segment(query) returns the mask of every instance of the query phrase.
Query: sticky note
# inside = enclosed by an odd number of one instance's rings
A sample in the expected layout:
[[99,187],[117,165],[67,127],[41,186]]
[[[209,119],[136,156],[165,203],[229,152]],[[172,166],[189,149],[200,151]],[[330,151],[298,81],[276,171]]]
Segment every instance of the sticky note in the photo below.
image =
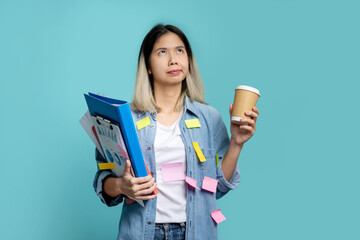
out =
[[126,159],[129,159],[128,155],[126,153],[123,148],[119,145],[117,145],[118,148],[120,152],[122,157]]
[[194,179],[187,176],[186,175],[185,180],[191,187],[196,188],[200,190],[197,186],[196,183],[197,185],[197,181]]
[[213,179],[205,176],[203,180],[202,187],[202,189],[207,190],[207,191],[215,193],[217,188],[218,180]]
[[161,166],[163,181],[165,182],[180,181],[185,179],[185,175],[182,162],[174,162],[176,163],[162,164]]
[[215,157],[216,159],[216,166],[218,166],[219,162],[218,154],[217,153]]
[[199,120],[196,118],[197,119],[193,119],[185,120],[185,123],[188,129],[194,128],[198,128],[201,127]]
[[150,125],[150,120],[149,116],[146,117],[136,122],[137,128],[137,130],[139,130],[149,125]]
[[221,222],[225,221],[226,219],[222,213],[221,214],[221,209],[218,209],[216,210],[212,212],[211,211],[211,216],[216,223],[219,224]]
[[206,159],[201,150],[198,144],[198,142],[193,142],[193,146],[200,161],[202,162],[206,161]]
[[99,169],[102,170],[112,169],[116,169],[115,164],[113,163],[98,163]]

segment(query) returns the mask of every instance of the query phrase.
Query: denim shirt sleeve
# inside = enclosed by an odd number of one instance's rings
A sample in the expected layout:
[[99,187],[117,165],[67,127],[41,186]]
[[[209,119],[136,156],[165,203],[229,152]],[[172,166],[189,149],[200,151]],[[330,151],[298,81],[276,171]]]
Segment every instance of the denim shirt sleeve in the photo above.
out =
[[[124,195],[120,195],[116,197],[111,197],[106,194],[103,190],[103,181],[108,177],[113,176],[111,170],[100,170],[98,166],[97,167],[97,171],[95,177],[94,176],[93,186],[96,193],[99,197],[103,203],[110,207],[115,206],[122,202],[123,200]],[[96,148],[95,156],[97,164],[106,162],[106,161],[98,150]]]
[[221,165],[222,165],[222,161],[224,157],[229,146],[230,142],[226,127],[219,113],[217,113],[215,118],[216,118],[214,127],[216,130],[214,134],[214,140],[216,149],[216,153],[218,154],[219,163],[216,170],[218,183],[216,195],[216,200],[222,197],[230,190],[234,190],[239,185],[240,181],[240,171],[237,163],[234,173],[230,180],[231,181],[227,181],[224,176]]

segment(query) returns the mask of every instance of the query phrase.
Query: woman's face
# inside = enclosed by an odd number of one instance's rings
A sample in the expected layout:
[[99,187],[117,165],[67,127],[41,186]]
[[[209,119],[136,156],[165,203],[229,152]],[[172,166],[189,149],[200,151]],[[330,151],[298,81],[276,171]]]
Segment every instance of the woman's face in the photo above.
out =
[[151,53],[149,59],[149,66],[148,73],[152,75],[154,80],[154,84],[169,85],[175,85],[180,84],[184,80],[187,75],[189,71],[189,63],[188,56],[186,51],[185,46],[181,39],[176,34],[172,33],[166,33],[157,39],[154,45]]

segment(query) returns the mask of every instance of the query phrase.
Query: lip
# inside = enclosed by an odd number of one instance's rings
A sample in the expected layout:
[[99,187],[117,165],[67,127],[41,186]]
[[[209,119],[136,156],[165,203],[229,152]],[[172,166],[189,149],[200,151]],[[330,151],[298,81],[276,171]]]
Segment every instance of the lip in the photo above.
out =
[[180,73],[181,70],[173,70],[166,72],[169,74],[175,75],[179,73]]

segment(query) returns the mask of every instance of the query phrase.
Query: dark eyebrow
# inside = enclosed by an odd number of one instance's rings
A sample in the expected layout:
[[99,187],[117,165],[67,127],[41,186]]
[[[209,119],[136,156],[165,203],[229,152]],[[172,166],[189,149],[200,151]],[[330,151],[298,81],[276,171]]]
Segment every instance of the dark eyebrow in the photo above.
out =
[[[159,51],[160,50],[167,50],[167,48],[164,48],[163,47],[156,49],[155,52]],[[183,46],[177,46],[174,48],[178,49],[182,48],[185,49],[185,47]]]

